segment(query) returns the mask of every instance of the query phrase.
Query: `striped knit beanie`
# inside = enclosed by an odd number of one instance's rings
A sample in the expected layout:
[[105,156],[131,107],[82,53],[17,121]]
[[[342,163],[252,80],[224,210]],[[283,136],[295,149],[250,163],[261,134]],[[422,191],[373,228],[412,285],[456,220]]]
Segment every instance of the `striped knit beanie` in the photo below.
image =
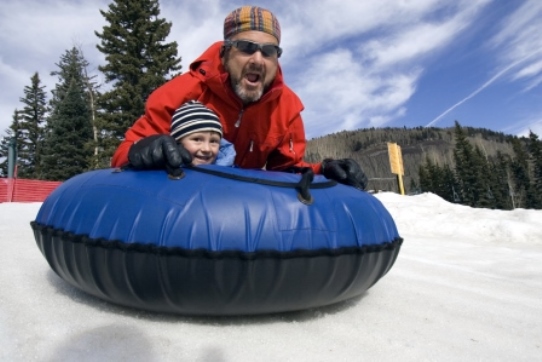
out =
[[225,18],[224,25],[224,39],[226,40],[238,33],[251,30],[259,31],[268,33],[274,36],[280,44],[281,31],[279,23],[276,17],[268,10],[255,6],[243,6],[233,11]]
[[172,119],[171,128],[171,136],[175,138],[178,142],[182,138],[188,135],[196,132],[213,131],[219,133],[222,138],[222,126],[217,115],[213,111],[197,101],[192,100],[184,104],[175,111]]

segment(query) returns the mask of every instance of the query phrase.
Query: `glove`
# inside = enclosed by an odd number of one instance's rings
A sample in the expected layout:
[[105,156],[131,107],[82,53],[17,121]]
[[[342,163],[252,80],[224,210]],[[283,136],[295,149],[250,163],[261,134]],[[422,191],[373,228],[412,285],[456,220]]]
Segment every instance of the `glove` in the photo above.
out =
[[189,164],[193,161],[190,153],[171,136],[166,134],[158,134],[143,138],[132,145],[129,150],[128,155],[128,159],[132,167],[136,169],[166,169],[170,175],[176,175],[179,171],[182,172],[179,167],[183,164]]
[[325,159],[322,163],[322,172],[325,177],[336,181],[340,183],[355,187],[361,190],[365,190],[369,180],[357,162],[352,159],[341,159],[337,160],[329,159]]

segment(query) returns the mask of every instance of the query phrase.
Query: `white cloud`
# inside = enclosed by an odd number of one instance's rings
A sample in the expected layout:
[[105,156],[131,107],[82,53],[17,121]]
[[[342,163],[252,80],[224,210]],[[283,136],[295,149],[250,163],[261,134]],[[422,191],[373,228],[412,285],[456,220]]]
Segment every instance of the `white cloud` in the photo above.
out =
[[291,38],[290,42],[297,45],[304,44],[309,50],[314,43],[327,45],[338,40],[366,33],[374,30],[385,31],[389,29],[400,28],[407,24],[415,23],[431,12],[440,7],[438,0],[414,1],[406,1],[400,2],[392,0],[378,1],[362,1],[352,0],[339,3],[333,0],[312,2],[305,1],[297,2],[293,8],[289,7],[279,11],[280,18]]
[[[305,57],[289,58],[285,65],[286,70],[295,69],[296,79],[293,85],[307,107],[304,115],[308,136],[317,136],[342,130],[383,125],[407,113],[406,104],[414,93],[420,77],[429,58],[451,43],[459,33],[468,27],[487,1],[461,2],[451,6],[435,1],[419,2],[347,2],[325,17],[323,7],[312,7],[299,25],[293,25],[299,35],[294,40],[293,48],[300,51]],[[348,39],[349,49],[344,47],[344,39]],[[301,34],[312,34],[308,39]],[[321,5],[330,5],[324,1]],[[436,16],[439,12],[445,15]],[[317,45],[310,43],[318,41]]]
[[526,80],[525,92],[537,87],[542,81],[542,39],[540,35],[542,31],[542,2],[536,1],[526,1],[515,11],[503,20],[499,32],[490,39],[490,46],[497,54],[498,62],[496,74],[473,92],[453,105],[430,122],[427,126],[432,126],[446,114],[472,98],[499,79],[507,77],[512,80]]
[[534,116],[525,118],[521,120],[507,129],[506,131],[512,134],[519,136],[528,137],[531,131],[537,135],[538,135],[539,140],[542,140],[542,115]]
[[[287,58],[286,69],[294,68],[297,80],[294,85],[304,101],[307,110],[304,115],[309,135],[319,135],[349,129],[382,125],[407,113],[405,105],[413,94],[428,57],[445,47],[463,30],[471,23],[472,19],[487,1],[457,3],[451,6],[438,1],[397,2],[383,1],[377,2],[347,2],[330,12],[324,12],[324,8],[332,4],[322,1],[318,7],[311,7],[300,21],[292,26],[299,35],[293,39],[294,47],[306,57]],[[351,46],[347,53],[342,47],[346,38]],[[334,107],[325,107],[325,100],[333,99]],[[446,15],[435,16],[436,11]],[[343,58],[330,54],[343,54]],[[308,40],[303,34],[311,34]],[[328,68],[320,63],[328,63]],[[400,107],[403,111],[398,113]]]
[[489,87],[494,83],[527,59],[533,55],[527,55],[526,59],[521,59],[517,60],[513,63],[507,65],[506,68],[502,69],[474,91],[450,107],[439,115],[426,125],[426,127],[430,127],[436,125],[437,121],[450,112],[469,100],[473,98],[485,89]]
[[360,55],[375,62],[375,66],[382,67],[392,67],[405,62],[418,61],[425,55],[434,53],[449,44],[460,31],[469,24],[458,17],[443,23],[429,23],[413,24],[387,37],[376,38],[362,44],[360,48]]
[[[5,59],[16,60],[21,64],[40,64],[39,59],[50,59],[51,54],[58,54],[57,58],[67,49],[75,45],[94,48],[98,40],[94,34],[94,30],[99,30],[105,22],[98,9],[105,9],[108,2],[104,0],[80,3],[67,0],[45,1],[3,1],[0,16],[0,43],[4,46],[9,47],[10,51],[4,54]],[[44,65],[51,67],[50,63]],[[24,53],[24,57],[19,56]]]
[[526,86],[524,90],[527,91],[529,91],[537,87],[542,84],[542,72],[535,77],[536,78],[531,78],[528,85]]
[[[30,77],[32,73],[26,70],[22,69],[14,64],[7,64],[0,55],[0,79],[2,79],[2,83],[7,85],[15,83],[23,84],[24,82],[29,81]],[[15,94],[12,89],[4,86],[0,88],[0,94],[2,98],[7,97],[11,94]]]
[[542,59],[540,59],[540,60],[532,62],[533,63],[528,64],[517,72],[514,76],[514,79],[529,78],[542,74]]
[[[23,95],[24,85],[30,85],[30,78],[32,74],[26,70],[11,64],[6,64],[0,55],[0,81],[4,86],[0,87],[0,137],[4,135],[4,131],[12,124],[12,116],[16,108],[21,110],[22,106],[18,99]],[[18,84],[22,86],[16,92],[10,86],[14,84]]]
[[345,49],[340,49],[334,52],[322,55],[318,62],[313,64],[298,77],[299,82],[294,85],[306,107],[304,115],[308,137],[344,130],[350,130],[363,127],[379,126],[402,113],[397,113],[398,109],[410,98],[415,89],[415,84],[420,74],[420,70],[415,70],[410,73],[374,73],[358,62],[353,53]]
[[91,63],[90,70],[95,69],[103,58],[95,47],[99,39],[94,34],[94,30],[100,30],[105,22],[98,9],[107,9],[108,0],[98,0],[90,2],[78,2],[67,0],[44,1],[24,0],[3,0],[0,9],[0,49],[1,53],[0,72],[0,81],[2,85],[0,107],[0,137],[11,122],[14,109],[22,107],[19,98],[23,96],[24,87],[30,85],[30,77],[37,71],[47,94],[53,89],[56,79],[50,76],[50,72],[56,69],[55,65],[66,50],[74,46],[81,47],[87,59]]
[[[525,1],[519,8],[505,19],[500,30],[491,40],[490,44],[498,53],[500,64],[501,66],[523,60],[522,65],[516,68],[516,72],[510,75],[511,80],[529,80],[536,77],[539,81],[535,81],[534,86],[540,84],[539,78],[542,74],[542,20],[542,2],[538,1]],[[532,82],[527,85],[527,89],[533,88]]]
[[216,0],[205,0],[188,2],[171,1],[161,1],[161,15],[173,24],[167,42],[176,41],[178,45],[178,50],[179,54],[182,58],[182,72],[187,71],[189,66],[209,45],[218,40],[222,40],[223,28],[223,21],[225,17],[233,8],[223,8],[224,4]]

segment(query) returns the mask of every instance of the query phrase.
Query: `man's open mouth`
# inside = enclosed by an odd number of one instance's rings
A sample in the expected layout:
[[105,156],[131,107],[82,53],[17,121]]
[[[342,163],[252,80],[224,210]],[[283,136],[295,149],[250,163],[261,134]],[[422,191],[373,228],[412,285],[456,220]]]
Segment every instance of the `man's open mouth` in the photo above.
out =
[[247,73],[245,77],[250,83],[255,83],[259,82],[261,78],[260,74],[251,73]]

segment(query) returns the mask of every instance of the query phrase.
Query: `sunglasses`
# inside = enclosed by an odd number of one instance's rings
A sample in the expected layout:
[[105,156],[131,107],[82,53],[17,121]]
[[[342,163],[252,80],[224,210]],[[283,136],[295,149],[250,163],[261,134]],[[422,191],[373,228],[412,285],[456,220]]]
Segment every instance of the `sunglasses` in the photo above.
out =
[[261,44],[246,40],[226,40],[224,43],[225,46],[233,46],[243,53],[250,55],[254,54],[258,49],[264,57],[275,57],[279,58],[282,54],[282,50],[279,46],[272,44]]

